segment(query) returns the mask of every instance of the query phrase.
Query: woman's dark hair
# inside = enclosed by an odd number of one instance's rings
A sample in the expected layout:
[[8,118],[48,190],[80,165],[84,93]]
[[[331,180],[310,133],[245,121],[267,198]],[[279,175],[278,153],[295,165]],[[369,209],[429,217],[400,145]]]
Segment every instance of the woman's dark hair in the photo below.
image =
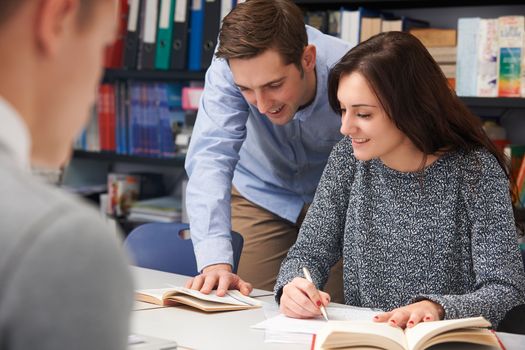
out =
[[511,181],[509,167],[503,152],[494,145],[483,130],[481,120],[469,110],[450,87],[446,78],[440,68],[420,41],[409,33],[401,32],[387,32],[378,34],[350,50],[330,71],[328,82],[329,104],[335,112],[341,113],[337,92],[341,77],[357,72],[365,78],[385,111],[397,127],[412,141],[414,145],[426,155],[459,150],[468,151],[485,147],[497,160],[509,180],[509,188],[513,201],[515,197],[515,187]]

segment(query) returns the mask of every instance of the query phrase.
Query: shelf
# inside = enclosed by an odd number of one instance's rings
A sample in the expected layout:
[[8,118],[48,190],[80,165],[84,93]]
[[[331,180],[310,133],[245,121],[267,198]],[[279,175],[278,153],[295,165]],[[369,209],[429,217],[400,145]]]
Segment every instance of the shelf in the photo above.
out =
[[351,7],[365,6],[377,8],[391,9],[396,8],[414,8],[437,7],[449,7],[472,6],[490,6],[513,5],[522,5],[524,1],[506,0],[495,1],[477,0],[441,0],[437,1],[421,0],[404,0],[400,1],[392,0],[342,0],[336,1],[314,0],[294,0],[295,3],[300,6],[315,7],[327,9],[328,8],[338,8],[342,6],[353,8]]
[[459,97],[467,106],[471,107],[494,108],[514,109],[518,109],[525,108],[525,98],[496,98],[474,97]]
[[105,161],[126,163],[141,164],[153,165],[170,166],[180,167],[184,165],[185,155],[179,155],[173,158],[159,158],[139,156],[127,155],[123,155],[110,152],[91,152],[87,151],[75,150],[73,156],[74,158],[79,159],[91,159],[100,161],[105,160]]
[[130,79],[141,80],[165,81],[188,80],[204,80],[205,72],[184,71],[144,70],[136,70],[114,69],[106,69],[103,80],[105,82],[109,82],[117,80],[126,80]]

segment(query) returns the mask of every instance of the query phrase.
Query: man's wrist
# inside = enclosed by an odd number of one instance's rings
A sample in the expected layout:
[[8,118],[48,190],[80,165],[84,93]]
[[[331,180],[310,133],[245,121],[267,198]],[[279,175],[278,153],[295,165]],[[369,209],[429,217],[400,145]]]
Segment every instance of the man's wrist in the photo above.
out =
[[220,264],[215,264],[206,266],[202,271],[204,273],[219,270],[225,270],[229,272],[232,272],[232,267],[230,264],[224,263],[218,263]]

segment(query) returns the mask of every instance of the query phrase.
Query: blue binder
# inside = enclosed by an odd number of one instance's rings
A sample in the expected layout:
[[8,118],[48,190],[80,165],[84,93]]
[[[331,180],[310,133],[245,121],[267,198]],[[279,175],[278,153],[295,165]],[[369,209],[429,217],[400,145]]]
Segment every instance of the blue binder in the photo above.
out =
[[188,60],[188,69],[191,71],[200,71],[203,69],[201,60],[202,58],[203,31],[204,25],[204,13],[203,0],[192,0],[192,5],[190,17],[189,55]]

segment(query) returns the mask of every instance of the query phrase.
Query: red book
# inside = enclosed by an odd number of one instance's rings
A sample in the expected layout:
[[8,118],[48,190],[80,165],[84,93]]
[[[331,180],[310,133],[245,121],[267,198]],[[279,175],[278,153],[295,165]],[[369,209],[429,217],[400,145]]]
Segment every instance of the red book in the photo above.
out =
[[110,110],[110,84],[101,84],[99,88],[99,95],[97,109],[98,107],[99,127],[100,150],[105,151],[110,150],[109,128]]
[[129,9],[128,0],[119,0],[117,34],[115,42],[106,49],[104,57],[104,66],[107,68],[121,68],[123,65],[124,39],[126,34],[127,29],[128,15]]
[[116,150],[116,105],[115,84],[108,84],[107,92],[108,98],[108,104],[107,108],[108,118],[108,124],[107,129],[108,133],[107,137],[108,141],[108,150],[115,152]]

